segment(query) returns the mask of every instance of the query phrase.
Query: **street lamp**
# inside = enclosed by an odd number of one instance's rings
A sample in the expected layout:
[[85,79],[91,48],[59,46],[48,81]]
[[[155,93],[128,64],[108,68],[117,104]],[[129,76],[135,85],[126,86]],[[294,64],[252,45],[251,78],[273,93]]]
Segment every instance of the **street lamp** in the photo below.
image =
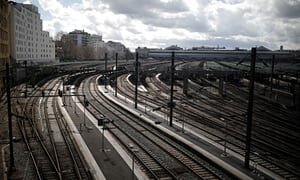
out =
[[89,105],[89,101],[87,100],[85,96],[84,97],[84,125],[86,128],[86,109]]
[[182,116],[182,131],[184,134],[184,126],[185,120],[183,114]]
[[76,103],[76,99],[75,97],[74,104],[74,113],[77,114],[76,108],[77,104],[76,106],[77,101]]
[[144,109],[146,115],[147,113],[147,109],[146,108],[147,106],[146,99],[144,99],[145,108]]
[[[64,94],[64,77],[61,77],[62,83],[62,94]],[[63,106],[65,106],[65,96],[63,96]]]
[[228,124],[227,120],[221,117],[220,120],[224,121],[225,123],[225,129],[224,144],[224,149],[222,154],[220,155],[223,157],[227,157],[228,155],[227,150],[226,152],[227,148],[227,143],[228,129]]
[[102,136],[102,152],[104,152],[105,148],[105,142],[104,144],[105,138],[105,134],[104,136],[105,128],[105,123],[104,122],[106,119],[103,120],[103,126],[102,127],[103,131]]
[[105,151],[105,145],[104,147],[105,143],[104,145],[105,137],[105,136],[104,134],[106,127],[107,129],[106,124],[110,122],[110,120],[103,116],[101,116],[98,120],[98,126],[102,126],[103,133],[102,134],[102,146],[101,151],[105,152],[103,151]]
[[105,87],[106,90],[107,88],[107,78],[108,80],[107,75],[108,77],[107,68],[107,53],[105,53],[105,58],[104,56],[105,62],[105,74],[104,78],[105,76],[104,80],[105,82],[104,81]]
[[27,61],[26,59],[23,63],[25,68],[25,82],[26,80],[25,85],[25,99],[27,96],[27,90],[28,86],[27,77]]
[[116,53],[115,56],[115,97],[117,97],[117,88],[118,84],[117,80],[118,70],[118,53]]

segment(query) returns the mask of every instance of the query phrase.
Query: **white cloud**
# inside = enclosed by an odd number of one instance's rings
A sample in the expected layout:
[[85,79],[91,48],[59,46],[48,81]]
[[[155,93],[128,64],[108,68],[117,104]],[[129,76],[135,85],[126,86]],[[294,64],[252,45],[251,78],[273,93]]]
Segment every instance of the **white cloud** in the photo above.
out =
[[217,45],[231,47],[240,46],[246,48],[256,45],[265,45],[271,48],[279,48],[280,44],[288,48],[300,49],[300,35],[299,31],[300,25],[300,2],[297,0],[289,0],[285,1],[277,0],[175,0],[155,0],[151,1],[145,0],[83,0],[66,6],[57,0],[37,0],[42,10],[50,14],[53,18],[49,20],[44,20],[44,29],[49,31],[53,37],[56,32],[62,31],[67,32],[77,29],[83,29],[88,32],[102,34],[105,40],[113,40],[120,41],[132,49],[138,46],[163,47],[173,44],[186,47],[206,45]]

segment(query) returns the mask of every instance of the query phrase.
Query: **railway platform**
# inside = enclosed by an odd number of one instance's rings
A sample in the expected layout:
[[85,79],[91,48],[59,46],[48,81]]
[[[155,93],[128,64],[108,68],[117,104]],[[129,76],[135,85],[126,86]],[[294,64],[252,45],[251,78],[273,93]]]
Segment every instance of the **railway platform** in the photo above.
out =
[[203,136],[190,127],[185,126],[184,131],[182,131],[182,122],[173,122],[173,127],[169,126],[167,121],[163,115],[157,113],[139,104],[137,109],[134,108],[134,102],[123,96],[119,94],[117,99],[114,95],[114,90],[108,85],[106,90],[103,86],[99,85],[98,88],[103,94],[112,101],[126,109],[130,112],[140,117],[140,119],[144,120],[173,137],[178,141],[185,143],[189,147],[194,149],[206,157],[208,160],[217,164],[224,169],[231,173],[239,179],[258,179],[266,177],[271,178],[278,179],[282,178],[266,169],[258,169],[258,167],[254,167],[254,169],[250,170],[244,168],[243,157],[229,150],[224,155],[223,146],[219,145],[211,140]]
[[[110,133],[106,130],[104,134],[104,147],[103,144],[103,131],[102,126],[97,126],[97,121],[87,110],[85,113],[86,122],[85,126],[83,121],[84,117],[84,107],[80,103],[76,103],[77,108],[74,112],[75,107],[74,102],[80,101],[74,96],[71,104],[66,103],[66,105],[62,106],[63,112],[64,117],[69,117],[70,120],[69,123],[73,124],[73,133],[83,139],[80,143],[77,143],[82,152],[85,159],[88,163],[91,171],[92,176],[96,179],[107,179],[122,180],[126,177],[132,177],[132,160],[127,154],[114,139]],[[134,173],[134,179],[146,179],[146,177],[136,164],[135,166]],[[70,101],[67,98],[66,102]]]

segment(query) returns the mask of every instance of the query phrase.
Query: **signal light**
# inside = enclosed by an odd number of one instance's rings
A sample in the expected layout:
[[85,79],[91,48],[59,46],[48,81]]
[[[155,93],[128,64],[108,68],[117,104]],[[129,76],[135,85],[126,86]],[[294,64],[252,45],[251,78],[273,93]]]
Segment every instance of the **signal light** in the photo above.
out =
[[60,90],[58,90],[58,94],[61,98],[62,96],[62,91]]
[[89,106],[89,101],[85,99],[84,102],[84,106],[87,107]]

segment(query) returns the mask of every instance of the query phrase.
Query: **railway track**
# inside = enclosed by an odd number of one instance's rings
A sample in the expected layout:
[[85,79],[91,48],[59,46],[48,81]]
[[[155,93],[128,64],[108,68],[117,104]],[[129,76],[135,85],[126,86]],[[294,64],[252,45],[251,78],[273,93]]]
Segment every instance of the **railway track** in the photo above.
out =
[[[32,163],[32,170],[35,172],[28,178],[33,179],[91,179],[85,168],[84,162],[81,160],[81,156],[77,150],[72,138],[68,132],[68,126],[64,121],[58,108],[58,104],[55,97],[46,97],[41,99],[40,102],[38,96],[41,96],[41,91],[37,90],[32,93],[33,97],[29,98],[25,104],[18,103],[19,108],[15,109],[17,116],[23,120],[17,122]],[[55,96],[57,90],[60,84],[58,78],[50,81],[44,86],[43,91],[47,87],[48,95]],[[40,107],[36,105],[40,103]]]
[[[275,123],[273,123],[276,118],[268,121],[258,116],[254,116],[254,127],[252,143],[253,148],[253,152],[251,156],[254,162],[259,165],[268,169],[281,176],[285,178],[297,178],[297,169],[292,168],[294,167],[283,166],[281,162],[280,157],[292,157],[300,159],[296,155],[297,151],[293,152],[292,150],[295,148],[294,141],[287,145],[287,140],[295,139],[296,135],[291,136],[285,133],[282,133],[283,127]],[[243,126],[237,129],[233,126],[229,129],[231,130],[228,134],[233,138],[238,138],[232,132],[236,130],[240,131],[245,128],[245,123],[243,123],[246,118],[242,118],[241,115],[239,118],[235,119],[234,123],[235,127],[239,122]],[[243,156],[244,154],[244,148],[235,143],[231,143],[231,149]],[[219,106],[212,101],[209,105],[214,108],[222,110],[224,107],[224,105]],[[240,110],[240,108],[236,108],[236,102],[232,101],[228,103],[223,102],[226,106],[230,106],[233,104],[234,109]],[[206,96],[211,99],[215,99],[218,97],[213,94],[206,93]],[[215,115],[220,118],[221,116],[215,111]],[[261,107],[271,106],[265,103]],[[285,128],[290,131],[294,128]],[[294,159],[290,159],[290,162],[295,161]],[[206,102],[201,101],[202,104]],[[241,145],[242,143],[245,141],[241,141]],[[222,98],[220,101],[222,102]],[[240,107],[242,106],[240,103]],[[274,118],[275,116],[271,116]],[[235,141],[229,140],[233,142]]]
[[[282,165],[278,164],[275,165],[273,159],[269,159],[273,154],[268,154],[268,158],[265,157],[266,153],[263,153],[267,149],[269,153],[271,149],[278,149],[281,147],[275,147],[271,144],[267,143],[262,139],[258,136],[256,139],[256,150],[252,151],[254,152],[251,156],[252,160],[257,164],[262,166],[285,178],[295,178],[298,176],[294,173],[298,171],[291,171],[290,169],[286,169],[286,167],[282,167]],[[228,148],[244,157],[244,149],[243,145],[244,141],[244,136],[240,131],[241,129],[245,129],[245,122],[237,116],[236,116],[230,120],[234,119],[234,125],[229,125],[231,126],[227,127],[231,129],[230,133],[225,133],[230,136],[227,140],[229,143]],[[224,122],[220,122],[219,118],[217,119],[218,125],[217,123],[217,127],[214,121],[211,128],[217,128],[219,132],[217,134],[221,134],[216,138],[213,139],[221,145],[223,145],[224,138],[225,134],[224,129]],[[194,108],[199,111],[203,111],[210,112],[210,109],[203,109],[195,107],[198,103],[188,102],[187,101],[187,105]],[[139,98],[143,98],[149,101],[153,104],[153,99],[156,99],[156,105],[159,97],[153,98],[145,96],[143,93],[139,93]],[[196,98],[201,99],[201,103],[205,103],[208,106],[212,106],[212,103],[205,98],[197,96]],[[160,91],[167,93],[169,89],[165,87],[165,89],[163,88],[165,85],[158,84],[157,87],[161,87]],[[133,92],[132,88],[128,88],[125,92],[121,92],[126,94],[127,97],[131,97],[130,92]],[[187,119],[185,119],[185,122],[199,129],[199,125],[196,126],[195,123],[191,122]],[[207,92],[205,95],[210,99],[216,99],[217,95],[209,95]],[[222,110],[225,106],[219,106],[214,103],[213,102],[213,106]],[[215,112],[211,112],[218,117],[222,117],[222,114]],[[188,118],[191,117],[188,113],[187,115],[188,110],[183,110]],[[182,96],[177,93],[175,96],[178,97]],[[212,121],[213,119],[211,118],[205,121]],[[238,134],[232,134],[236,130]],[[264,146],[265,150],[259,150]],[[238,128],[234,127],[237,125],[241,126]],[[260,153],[255,153],[255,151],[262,152]],[[272,135],[268,135],[268,137],[273,137]],[[161,106],[161,102],[157,105]],[[216,133],[214,133],[213,137],[215,137]],[[279,150],[284,151],[284,148]],[[155,81],[151,83],[156,84]],[[161,98],[165,100],[165,97]],[[140,103],[144,103],[141,100]],[[176,112],[174,116],[176,117]],[[179,116],[177,112],[177,117]],[[262,135],[267,135],[266,133]],[[236,107],[236,104],[233,105]],[[210,134],[209,137],[212,137]]]
[[[138,147],[138,152],[146,152],[152,156],[150,157],[161,164],[161,165],[169,174],[167,178],[179,178],[188,179],[192,178],[215,179],[224,179],[228,178],[228,175],[206,162],[202,159],[171,139],[147,124],[141,122],[138,118],[123,110],[119,107],[115,108],[116,105],[104,98],[98,91],[96,85],[92,83],[90,92],[89,93],[90,98],[97,100],[102,99],[97,104],[102,104],[102,108],[96,107],[96,109],[100,109],[100,114],[113,114],[114,123],[112,123],[113,127],[110,131],[117,137],[122,137],[127,136],[127,140],[125,144],[133,144]],[[115,134],[117,130],[124,133],[122,135]],[[89,82],[94,78],[91,78],[87,81],[85,86],[88,86]],[[95,113],[95,109],[90,111]],[[136,153],[137,157],[140,153]]]
[[[36,108],[35,104],[37,104],[38,98],[29,98],[25,104],[16,104],[20,107],[14,110],[17,116],[21,118],[21,121],[17,121],[19,129],[22,135],[26,148],[30,155],[33,165],[35,173],[35,179],[60,179],[60,175],[55,163],[55,161],[51,155],[51,154],[47,148],[42,136],[41,136],[39,130],[38,132],[37,124],[35,120]],[[36,95],[40,92],[35,91],[32,95]]]

